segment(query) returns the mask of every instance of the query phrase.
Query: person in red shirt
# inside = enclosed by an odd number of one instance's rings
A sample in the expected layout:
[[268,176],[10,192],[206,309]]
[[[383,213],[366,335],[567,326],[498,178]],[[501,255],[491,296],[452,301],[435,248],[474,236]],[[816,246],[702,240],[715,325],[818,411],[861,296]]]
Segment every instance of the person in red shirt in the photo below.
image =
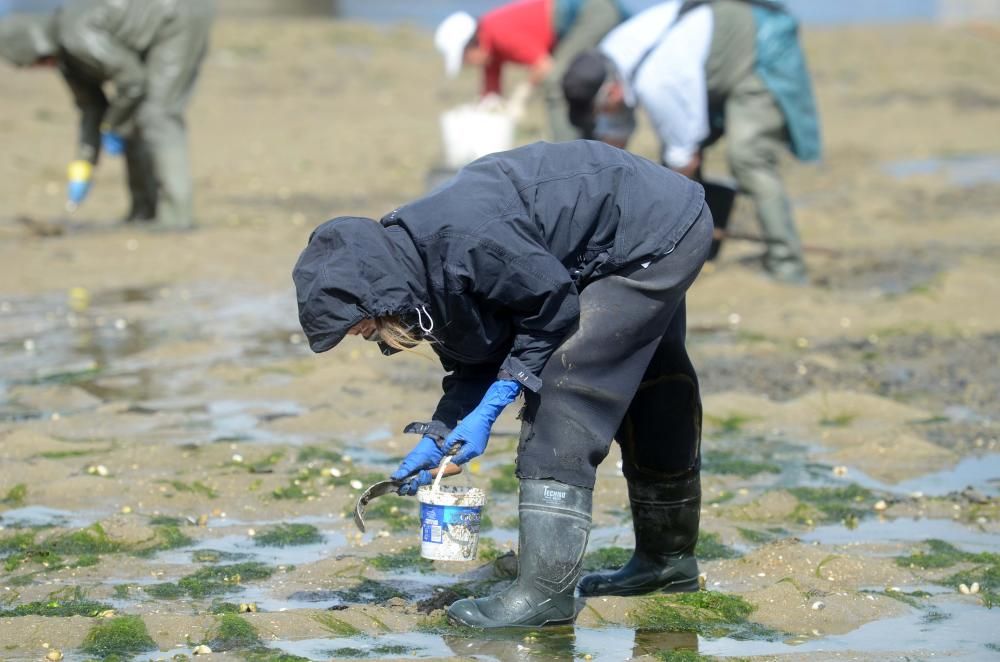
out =
[[530,68],[529,79],[532,85],[542,85],[553,141],[564,141],[581,137],[580,131],[568,121],[568,113],[560,81],[569,63],[577,53],[596,46],[604,35],[622,21],[653,2],[649,0],[516,0],[485,13],[477,20],[465,12],[454,12],[440,24],[435,33],[435,46],[444,55],[446,74],[450,77],[457,76],[463,64],[483,67],[483,96],[502,93],[502,66],[510,61]]

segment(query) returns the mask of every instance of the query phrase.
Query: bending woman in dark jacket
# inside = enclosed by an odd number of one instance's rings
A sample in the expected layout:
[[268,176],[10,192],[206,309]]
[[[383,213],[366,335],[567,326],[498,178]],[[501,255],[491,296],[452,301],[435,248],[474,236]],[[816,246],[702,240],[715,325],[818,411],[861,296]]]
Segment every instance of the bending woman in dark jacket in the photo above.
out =
[[685,349],[685,294],[705,261],[713,231],[701,186],[656,164],[598,142],[577,141],[553,144],[539,143],[478,159],[429,195],[395,210],[380,221],[345,216],[323,224],[312,235],[294,270],[301,324],[314,351],[325,352],[351,333],[382,342],[384,351],[427,339],[447,370],[442,397],[422,438],[392,477],[409,479],[399,491],[408,495],[430,480],[427,470],[439,464],[448,448],[462,442],[454,461],[462,464],[484,452],[492,424],[521,391],[526,401],[516,463],[520,487],[519,577],[511,588],[490,597],[459,600],[448,609],[451,619],[475,627],[530,626],[571,622],[579,611],[574,595],[591,524],[592,493],[597,469],[615,437],[621,446],[636,535],[636,550],[626,567],[612,574],[588,575],[579,581],[578,596],[632,595],[697,589],[697,566],[693,553],[698,533],[701,407],[696,375]]

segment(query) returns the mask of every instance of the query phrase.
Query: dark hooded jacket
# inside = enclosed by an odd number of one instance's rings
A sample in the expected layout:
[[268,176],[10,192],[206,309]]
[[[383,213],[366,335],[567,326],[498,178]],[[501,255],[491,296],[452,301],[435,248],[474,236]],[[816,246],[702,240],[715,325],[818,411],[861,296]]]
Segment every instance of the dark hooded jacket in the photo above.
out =
[[313,351],[324,352],[341,341],[352,326],[363,319],[393,314],[418,322],[450,375],[444,379],[444,395],[433,418],[451,427],[475,405],[499,372],[536,392],[542,387],[540,373],[551,354],[576,325],[580,313],[578,294],[589,282],[625,267],[669,254],[701,213],[705,198],[701,185],[642,158],[595,141],[574,141],[552,144],[541,142],[478,159],[430,194],[390,213],[379,222],[355,217],[336,218],[315,229],[293,272],[301,324]]

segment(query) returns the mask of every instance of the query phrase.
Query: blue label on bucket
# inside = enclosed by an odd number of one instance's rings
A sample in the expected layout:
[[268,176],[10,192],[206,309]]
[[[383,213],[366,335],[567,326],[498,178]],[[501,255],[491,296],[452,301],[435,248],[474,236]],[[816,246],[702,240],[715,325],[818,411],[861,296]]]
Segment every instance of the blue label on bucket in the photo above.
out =
[[439,544],[443,542],[444,535],[451,529],[458,529],[465,536],[478,534],[480,529],[481,515],[481,507],[442,506],[420,503],[420,516],[422,524],[422,541]]

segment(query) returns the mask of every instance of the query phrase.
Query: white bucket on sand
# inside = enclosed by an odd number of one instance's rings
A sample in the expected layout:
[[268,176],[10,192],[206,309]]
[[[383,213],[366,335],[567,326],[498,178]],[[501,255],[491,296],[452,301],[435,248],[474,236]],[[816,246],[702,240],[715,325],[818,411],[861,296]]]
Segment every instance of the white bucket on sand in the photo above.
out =
[[474,160],[491,153],[508,150],[514,147],[516,124],[523,114],[531,89],[529,84],[521,83],[507,100],[497,95],[488,95],[476,103],[461,105],[441,114],[441,128],[444,147],[444,164],[446,168],[457,170]]
[[505,113],[479,108],[474,105],[463,105],[444,112],[441,116],[441,127],[444,146],[444,159],[446,167],[454,169],[460,168],[474,160],[491,153],[511,149],[514,144],[515,120]]
[[432,485],[421,487],[416,495],[420,504],[421,538],[421,556],[430,560],[469,561],[476,559],[482,512],[486,499],[484,491],[475,487],[453,486],[441,486],[439,481],[444,472],[440,472]]

